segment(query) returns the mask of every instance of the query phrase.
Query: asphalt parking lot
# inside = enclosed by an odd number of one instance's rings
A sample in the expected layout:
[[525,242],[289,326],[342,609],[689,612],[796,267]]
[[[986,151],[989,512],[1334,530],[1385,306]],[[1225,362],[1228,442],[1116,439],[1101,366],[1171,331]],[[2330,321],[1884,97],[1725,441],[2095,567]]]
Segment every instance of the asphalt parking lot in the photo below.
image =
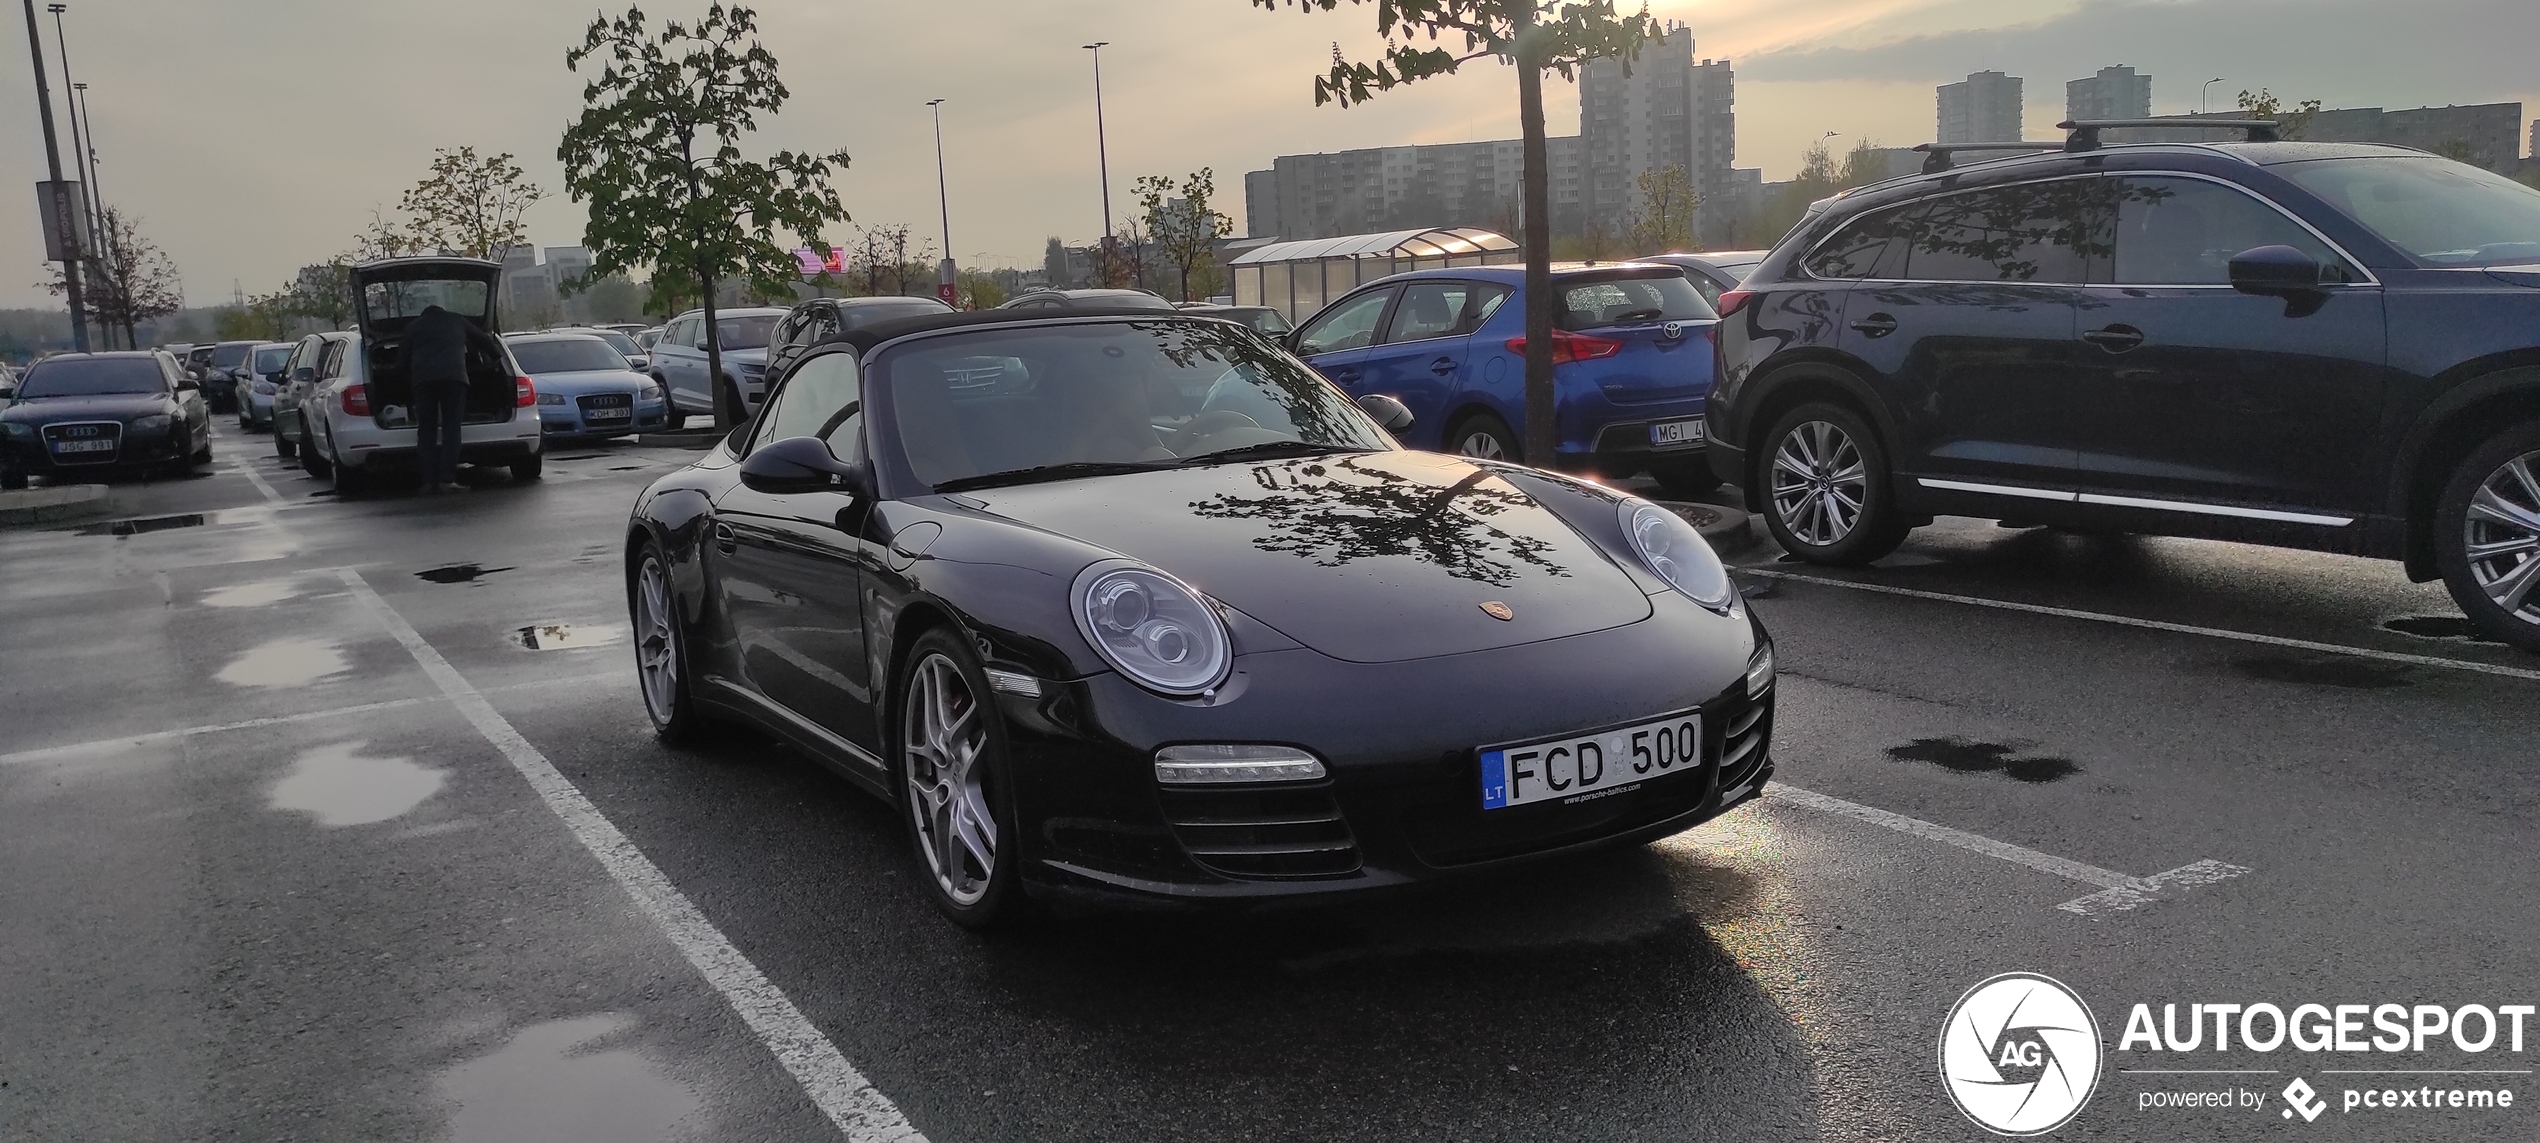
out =
[[[2004,971],[2053,975],[2089,1001],[2112,1050],[2135,1003],[2527,1005],[2540,929],[2535,847],[2540,660],[2468,639],[2439,585],[2409,585],[2396,565],[2229,545],[1941,521],[1875,567],[1837,573],[1777,562],[1767,546],[1733,558],[1780,650],[1776,785],[1764,801],[1685,836],[1393,902],[1274,915],[1089,917],[986,940],[947,925],[926,901],[894,813],[788,750],[742,736],[683,753],[653,743],[632,681],[618,541],[634,492],[695,452],[659,443],[553,447],[543,482],[489,476],[466,495],[337,497],[226,424],[208,476],[121,486],[122,520],[0,533],[0,801],[0,1137],[36,1139],[823,1139],[1296,1139],[1982,1139],[1943,1094],[1933,1056],[1946,1013],[1972,984]],[[2278,1112],[2291,1079],[2322,1091],[2401,1082],[2531,1089],[2529,1053],[2457,1051],[2439,1037],[2424,1053],[2111,1050],[2095,1097],[2059,1138],[2532,1139],[2533,1109]],[[2229,1109],[2154,1107],[2156,1094],[2214,1088],[2264,1097]]]

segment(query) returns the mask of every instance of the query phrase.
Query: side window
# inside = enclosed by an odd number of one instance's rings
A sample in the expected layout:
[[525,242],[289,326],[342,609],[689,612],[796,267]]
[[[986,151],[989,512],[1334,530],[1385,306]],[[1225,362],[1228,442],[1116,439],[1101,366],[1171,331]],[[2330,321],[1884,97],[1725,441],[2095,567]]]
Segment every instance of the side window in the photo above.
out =
[[1418,281],[1404,286],[1400,304],[1396,306],[1383,341],[1388,344],[1444,337],[1459,332],[1463,312],[1472,293],[1472,284],[1461,281]]
[[811,332],[807,340],[814,341],[836,334],[842,329],[839,311],[833,306],[823,306],[812,314]]
[[861,459],[860,414],[861,378],[859,361],[853,352],[830,352],[811,357],[794,370],[760,416],[752,448],[774,441],[801,436],[821,437],[841,460]]
[[1344,301],[1310,323],[1298,338],[1298,353],[1303,356],[1365,347],[1373,343],[1377,325],[1395,291],[1389,288],[1369,291]]
[[1478,329],[1492,317],[1498,308],[1512,296],[1512,291],[1507,287],[1490,283],[1472,283],[1472,292],[1467,301],[1461,327],[1462,332],[1470,332]]
[[781,319],[771,336],[771,345],[781,346],[796,341],[798,337],[808,327],[808,311],[799,309],[790,312]]
[[2330,248],[2281,212],[2238,189],[2198,179],[2161,177],[2129,177],[2122,179],[2117,203],[2113,282],[2120,284],[2165,285],[2229,285],[2228,262],[2236,254],[2262,245],[2294,246],[2324,266],[2343,269],[2343,262]]
[[1871,277],[1878,268],[1896,232],[1898,223],[1913,206],[1890,208],[1870,213],[1846,223],[1807,258],[1804,268],[1811,277],[1830,281],[1853,280]]
[[346,342],[329,340],[326,344],[320,358],[318,373],[320,380],[326,380],[336,378],[342,374],[341,364]]
[[1920,281],[2083,283],[2087,261],[2103,255],[2106,180],[2090,177],[1991,188],[1936,197],[1903,219],[1898,228],[1905,250],[1905,263],[1895,276]]

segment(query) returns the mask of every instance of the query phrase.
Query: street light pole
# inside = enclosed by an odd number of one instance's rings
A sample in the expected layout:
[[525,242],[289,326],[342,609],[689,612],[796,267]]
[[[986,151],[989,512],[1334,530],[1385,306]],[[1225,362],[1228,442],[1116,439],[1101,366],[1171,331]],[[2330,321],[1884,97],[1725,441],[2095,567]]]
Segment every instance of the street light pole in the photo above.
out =
[[1103,220],[1103,260],[1100,272],[1106,285],[1115,246],[1109,192],[1107,169],[1107,144],[1104,127],[1099,58],[1099,49],[1107,45],[1108,41],[1099,41],[1083,46],[1093,53],[1093,64],[1097,117],[1098,162],[1101,181]]
[[933,114],[939,185],[939,208],[941,212],[943,239],[943,258],[940,275],[939,294],[947,305],[953,305],[957,296],[957,270],[951,251],[949,232],[948,188],[945,172],[940,116],[940,106],[947,100],[939,98],[927,102]]
[[[56,226],[61,229],[64,249],[63,270],[75,350],[82,352],[88,351],[84,296],[81,285],[76,217],[63,217],[59,200],[50,193],[41,207],[54,217]],[[57,185],[63,180],[49,93],[40,46],[40,31],[32,0],[22,0],[27,26],[51,181]]]
[[[83,157],[90,152],[92,141],[84,136],[84,128],[78,93],[86,88],[85,84],[75,82],[68,57],[63,17],[67,4],[51,2],[46,9],[57,18],[57,50],[60,54],[66,86],[72,89],[72,95],[66,97],[74,140],[73,169],[84,177],[80,180],[82,214],[89,220],[92,249],[83,251],[98,261],[94,268],[104,277],[102,257],[105,238],[100,203],[88,178]],[[100,342],[104,348],[112,349],[113,335],[112,322],[101,325]],[[103,286],[103,282],[88,282],[92,289]]]
[[2212,84],[2224,81],[2222,76],[2207,80],[2200,89],[2200,102],[2199,111],[2200,115],[2207,113],[2207,96]]

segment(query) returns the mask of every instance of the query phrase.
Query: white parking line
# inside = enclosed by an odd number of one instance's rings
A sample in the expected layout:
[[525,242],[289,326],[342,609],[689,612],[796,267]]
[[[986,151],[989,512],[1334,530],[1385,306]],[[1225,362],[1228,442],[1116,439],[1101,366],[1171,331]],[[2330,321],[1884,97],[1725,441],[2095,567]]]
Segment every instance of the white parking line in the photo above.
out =
[[[31,749],[0,755],[0,765],[18,764],[60,757],[125,748],[200,735],[306,722],[447,701],[443,695],[430,695],[236,721]],[[627,672],[612,672],[538,680],[485,689],[484,693],[499,693],[550,686],[625,680]]]
[[538,795],[765,1044],[816,1105],[849,1140],[924,1142],[924,1137],[763,974],[578,790],[352,568],[336,569],[350,592],[386,627],[473,726],[510,761]]
[[2102,891],[2061,903],[2058,908],[2084,917],[2132,910],[2182,890],[2251,873],[2249,868],[2206,859],[2172,870],[2139,878],[1929,822],[1776,782],[1767,787],[1767,798],[1859,820],[2018,864],[2041,872],[2102,887]]
[[2397,652],[2079,610],[1836,579],[1761,568],[1738,567],[1737,572],[1769,578],[1862,591],[2139,628],[2423,666],[2540,681],[2540,670]]

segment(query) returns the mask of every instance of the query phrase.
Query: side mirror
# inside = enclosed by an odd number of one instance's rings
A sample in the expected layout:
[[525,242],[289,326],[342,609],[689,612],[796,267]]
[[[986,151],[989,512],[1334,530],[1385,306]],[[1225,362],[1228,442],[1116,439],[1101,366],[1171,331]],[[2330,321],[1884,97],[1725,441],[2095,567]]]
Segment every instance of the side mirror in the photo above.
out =
[[754,490],[771,494],[794,494],[821,491],[838,491],[869,498],[871,485],[865,467],[838,460],[823,441],[817,438],[805,436],[780,439],[750,453],[743,461],[738,472],[743,483]]
[[2317,292],[2323,269],[2311,257],[2288,245],[2269,245],[2251,249],[2231,257],[2228,266],[2229,283],[2239,292],[2261,296],[2286,297]]
[[1300,329],[1293,328],[1278,335],[1276,339],[1278,344],[1292,354],[1301,354],[1299,335]]
[[304,366],[292,371],[291,380],[294,384],[313,384],[316,380],[315,368],[308,366]]
[[1414,424],[1414,414],[1399,400],[1386,394],[1370,393],[1357,398],[1358,407],[1390,433],[1398,433]]
[[188,376],[179,378],[176,387],[179,391],[199,391],[201,387],[199,382],[192,377]]

